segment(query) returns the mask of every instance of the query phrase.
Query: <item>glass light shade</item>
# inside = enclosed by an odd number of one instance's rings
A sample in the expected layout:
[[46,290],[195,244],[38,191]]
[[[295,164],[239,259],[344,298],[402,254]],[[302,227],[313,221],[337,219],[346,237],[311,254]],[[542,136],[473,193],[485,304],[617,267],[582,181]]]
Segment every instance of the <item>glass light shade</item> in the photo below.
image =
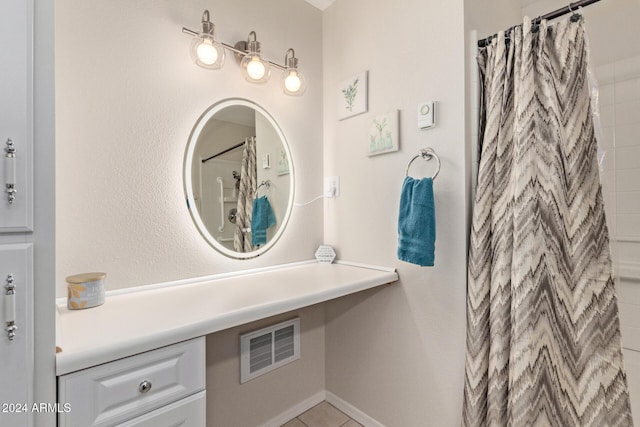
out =
[[264,83],[268,81],[270,76],[270,63],[259,55],[260,54],[248,54],[242,59],[241,64],[242,73],[246,80],[252,83]]
[[296,69],[288,68],[283,73],[281,77],[281,86],[284,93],[291,96],[299,96],[303,94],[306,90],[306,80],[304,76],[301,72]]
[[198,66],[208,69],[219,69],[223,66],[225,57],[225,51],[223,47],[219,42],[215,41],[212,34],[205,33],[201,33],[198,37],[194,37],[191,44],[191,57]]

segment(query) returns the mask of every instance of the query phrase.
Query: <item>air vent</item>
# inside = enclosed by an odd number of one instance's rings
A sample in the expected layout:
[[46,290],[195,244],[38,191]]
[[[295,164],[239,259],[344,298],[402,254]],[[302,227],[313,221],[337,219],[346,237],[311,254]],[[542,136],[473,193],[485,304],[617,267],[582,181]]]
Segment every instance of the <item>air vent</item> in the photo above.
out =
[[300,319],[296,318],[285,322],[242,335],[241,336],[241,384],[255,378],[300,358]]

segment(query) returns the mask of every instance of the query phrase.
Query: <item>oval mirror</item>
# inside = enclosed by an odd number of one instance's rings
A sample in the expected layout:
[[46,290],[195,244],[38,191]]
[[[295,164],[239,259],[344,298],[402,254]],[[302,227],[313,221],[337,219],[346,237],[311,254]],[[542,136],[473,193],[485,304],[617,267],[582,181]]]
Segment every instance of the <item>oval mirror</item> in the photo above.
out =
[[220,252],[231,257],[241,259],[256,257],[271,248],[282,234],[289,218],[293,202],[294,185],[291,153],[283,133],[273,117],[259,105],[244,99],[228,99],[215,104],[205,111],[195,124],[187,144],[184,166],[184,184],[188,208],[198,230],[211,245]]

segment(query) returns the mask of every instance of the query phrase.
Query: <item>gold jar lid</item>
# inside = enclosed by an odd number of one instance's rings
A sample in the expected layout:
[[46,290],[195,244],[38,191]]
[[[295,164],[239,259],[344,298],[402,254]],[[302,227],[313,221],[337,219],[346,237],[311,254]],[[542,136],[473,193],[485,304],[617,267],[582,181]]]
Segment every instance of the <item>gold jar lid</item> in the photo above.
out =
[[66,282],[74,284],[86,283],[101,280],[106,277],[106,273],[98,272],[92,272],[90,273],[86,273],[69,276],[66,278]]

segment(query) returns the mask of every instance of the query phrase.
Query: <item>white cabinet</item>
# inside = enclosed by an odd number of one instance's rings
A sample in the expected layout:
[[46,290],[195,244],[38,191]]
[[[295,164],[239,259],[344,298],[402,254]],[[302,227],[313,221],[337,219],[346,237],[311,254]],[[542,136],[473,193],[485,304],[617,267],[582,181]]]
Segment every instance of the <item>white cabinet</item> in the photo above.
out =
[[33,1],[1,1],[0,7],[0,81],[0,232],[33,232],[33,180],[32,176],[33,146]]
[[[0,369],[0,425],[15,426],[31,426],[32,418],[31,404],[32,400],[32,359],[28,356],[33,354],[33,346],[32,315],[31,311],[33,294],[33,253],[31,244],[6,244],[0,246],[0,293],[2,301],[0,308]],[[16,328],[11,335],[9,332],[7,321],[13,321]]]
[[[55,426],[56,417],[50,406],[55,402],[54,339],[54,253],[55,249],[53,212],[55,208],[54,131],[54,0],[0,1],[0,301],[0,420],[0,426],[23,427]],[[15,314],[15,337],[8,339],[6,314]],[[5,297],[8,274],[14,274],[15,296]],[[39,188],[37,208],[35,212],[34,191],[36,184]],[[41,412],[42,405],[49,409]]]
[[205,410],[206,400],[206,391],[201,392],[154,411],[118,425],[118,427],[200,427],[206,424]]
[[[59,413],[59,427],[95,426],[103,427],[120,425],[143,426],[160,426],[174,417],[179,420],[190,420],[188,424],[168,423],[166,425],[204,426],[203,401],[194,402],[184,400],[205,390],[205,337],[198,338],[69,374],[60,376],[58,380],[59,404],[68,411]],[[175,413],[168,409],[174,403]],[[151,412],[161,408],[161,412]],[[199,399],[205,399],[203,393]],[[155,423],[151,420],[163,420]]]

